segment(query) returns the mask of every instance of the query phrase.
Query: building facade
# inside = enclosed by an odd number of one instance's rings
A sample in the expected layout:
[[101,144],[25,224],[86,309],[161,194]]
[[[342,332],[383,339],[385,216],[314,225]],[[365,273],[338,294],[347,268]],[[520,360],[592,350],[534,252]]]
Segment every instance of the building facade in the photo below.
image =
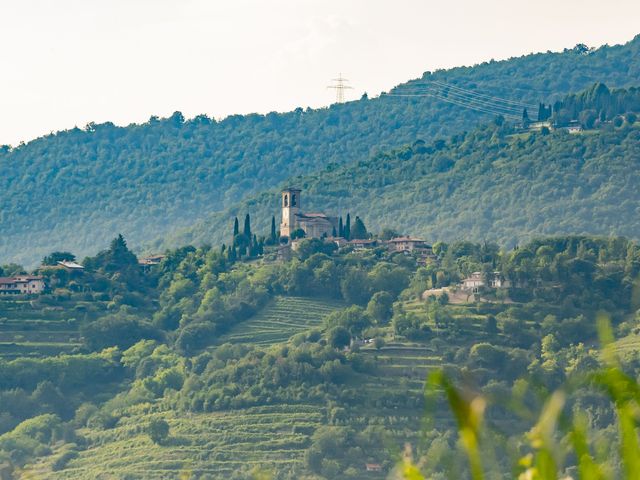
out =
[[44,292],[46,285],[43,277],[24,275],[25,276],[5,277],[0,277],[0,295],[5,295],[36,294],[40,294]]
[[431,253],[431,246],[427,244],[424,240],[419,239],[410,237],[397,237],[388,241],[388,246],[391,251],[400,252],[411,252],[418,251],[422,253]]
[[297,230],[303,230],[306,238],[315,238],[330,237],[335,234],[338,224],[338,218],[328,216],[323,213],[302,213],[300,209],[301,189],[289,188],[282,191],[281,195],[282,213],[282,218],[280,226],[280,236],[289,238]]

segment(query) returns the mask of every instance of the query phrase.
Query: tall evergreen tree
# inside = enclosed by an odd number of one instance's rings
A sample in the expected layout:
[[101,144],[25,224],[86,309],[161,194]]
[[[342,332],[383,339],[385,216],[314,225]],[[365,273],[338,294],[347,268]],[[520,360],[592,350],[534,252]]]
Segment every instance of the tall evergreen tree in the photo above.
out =
[[271,226],[270,239],[272,243],[275,243],[277,239],[276,230],[275,216],[272,216],[271,222]]
[[239,233],[239,222],[237,217],[236,216],[234,220],[233,237],[234,237],[238,235]]
[[249,240],[250,241],[252,237],[251,230],[250,219],[250,215],[247,213],[245,217],[243,233]]
[[343,219],[341,215],[339,218],[339,223],[338,236],[340,237],[344,237],[344,232]]
[[360,218],[356,216],[353,229],[351,232],[351,239],[364,239],[368,238],[368,233],[364,224]]
[[335,226],[332,229],[332,237],[334,237],[334,239],[337,235],[336,229]]
[[346,223],[344,227],[344,237],[348,240],[352,239],[351,238],[351,222],[350,215],[348,212],[346,219]]
[[525,128],[530,124],[530,120],[528,114],[527,108],[525,108],[523,109],[522,118],[522,123]]

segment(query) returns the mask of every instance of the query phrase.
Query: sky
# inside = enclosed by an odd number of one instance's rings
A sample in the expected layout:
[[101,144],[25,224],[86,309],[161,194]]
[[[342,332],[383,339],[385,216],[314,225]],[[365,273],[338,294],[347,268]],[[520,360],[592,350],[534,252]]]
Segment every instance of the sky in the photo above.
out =
[[640,32],[640,1],[631,0],[535,0],[460,0],[444,2],[425,0],[0,0],[0,143],[13,145],[60,130],[108,121],[121,125],[146,122],[151,115],[166,117],[179,110],[188,118],[204,113],[216,118],[238,113],[281,111],[330,105],[336,96],[327,86],[341,73],[353,88],[347,92],[347,99],[357,99],[366,91],[371,97],[428,71],[549,50],[556,51],[582,42],[590,46],[625,43]]

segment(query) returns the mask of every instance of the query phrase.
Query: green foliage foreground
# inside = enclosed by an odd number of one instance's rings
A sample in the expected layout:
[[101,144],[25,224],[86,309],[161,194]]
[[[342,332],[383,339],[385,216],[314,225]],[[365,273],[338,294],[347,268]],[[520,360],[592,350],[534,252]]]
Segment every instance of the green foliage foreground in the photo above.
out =
[[[603,480],[617,478],[608,464],[597,460],[589,445],[588,422],[585,413],[577,409],[570,410],[571,393],[582,388],[592,389],[607,396],[616,410],[619,442],[618,453],[621,461],[623,478],[630,480],[637,479],[640,471],[640,444],[637,430],[640,423],[640,384],[623,370],[613,350],[613,334],[608,317],[602,313],[598,320],[599,331],[602,348],[603,367],[565,384],[557,390],[544,396],[542,408],[535,422],[528,432],[522,449],[525,453],[516,459],[512,477],[521,480],[552,480],[575,477],[565,475],[564,468],[570,463],[577,478],[584,480]],[[441,370],[435,370],[429,374],[425,388],[427,403],[427,429],[432,420],[431,416],[437,409],[436,405],[443,393],[454,417],[458,428],[460,447],[467,456],[469,472],[473,480],[492,478],[490,460],[495,458],[495,436],[490,436],[483,422],[488,400],[485,396],[459,386]],[[397,473],[399,477],[408,480],[424,480],[431,477],[423,475],[420,464],[413,461],[411,449],[407,448]],[[530,386],[521,384],[521,391],[508,400],[502,399],[513,411],[529,420],[533,418],[522,395]],[[422,463],[432,463],[428,456],[422,459]]]

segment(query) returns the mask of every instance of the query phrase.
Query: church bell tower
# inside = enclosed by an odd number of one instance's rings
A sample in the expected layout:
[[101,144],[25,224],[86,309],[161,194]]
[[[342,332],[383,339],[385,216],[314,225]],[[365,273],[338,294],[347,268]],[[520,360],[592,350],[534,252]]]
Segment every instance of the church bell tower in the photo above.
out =
[[300,212],[300,189],[289,188],[282,191],[281,195],[282,205],[282,220],[280,226],[280,235],[283,236],[290,237],[291,233],[296,230],[296,219],[295,215]]

